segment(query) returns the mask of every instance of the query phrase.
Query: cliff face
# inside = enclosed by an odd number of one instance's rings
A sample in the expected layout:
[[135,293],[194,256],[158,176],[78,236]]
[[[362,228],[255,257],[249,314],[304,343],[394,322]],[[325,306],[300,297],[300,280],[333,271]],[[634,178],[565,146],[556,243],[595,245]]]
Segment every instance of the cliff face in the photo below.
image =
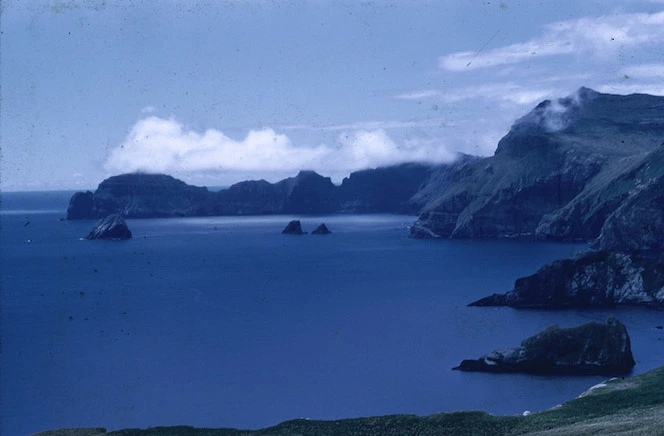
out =
[[413,196],[427,180],[436,167],[423,164],[410,163],[391,167],[364,170],[355,172],[343,180],[339,190],[340,209],[344,212],[353,213],[361,213],[407,212],[416,213],[420,211],[415,204],[408,203]]
[[[594,178],[587,184],[582,192],[569,203],[562,208],[543,217],[536,231],[539,239],[568,240],[591,240],[598,237],[605,222],[612,213],[626,201],[636,205],[644,196],[631,198],[664,176],[664,143],[662,143],[652,152],[638,154],[618,159],[608,165]],[[606,244],[603,248],[609,248]]]
[[[621,182],[620,175],[629,178],[623,169],[642,163],[645,172],[656,174],[663,167],[647,166],[645,160],[658,158],[647,155],[658,148],[664,136],[664,98],[637,94],[628,96],[601,94],[582,87],[574,96],[540,103],[533,111],[515,122],[510,131],[499,143],[495,155],[469,164],[451,185],[433,180],[422,189],[438,194],[429,198],[412,230],[414,237],[469,237],[536,236],[549,239],[596,238],[606,218],[620,204],[629,185]],[[638,183],[638,175],[631,179]]]
[[[137,218],[160,217],[191,216],[200,214],[208,192],[206,188],[191,186],[170,176],[157,174],[126,174],[108,178],[101,183],[93,195],[93,208],[90,215],[101,217],[117,213],[124,217]],[[67,219],[75,219],[69,213]]]
[[189,185],[172,177],[161,174],[126,174],[112,177],[103,181],[94,193],[88,191],[76,193],[70,201],[67,216],[69,220],[94,219],[113,213],[135,218],[220,215],[311,214],[350,213],[396,213],[413,212],[415,207],[408,202],[432,172],[443,173],[458,164],[431,166],[417,164],[406,164],[397,166],[360,171],[352,174],[344,180],[341,186],[335,186],[329,177],[324,177],[312,171],[302,171],[296,176],[272,184],[264,180],[239,182],[227,189],[212,193],[204,188]]
[[[614,249],[624,251],[645,251],[664,252],[664,175],[657,178],[645,181],[633,191],[623,203],[609,215],[603,225],[600,235],[593,245],[601,249]],[[659,170],[664,171],[664,166]]]
[[630,339],[624,324],[611,316],[604,324],[594,322],[571,328],[562,329],[557,326],[553,326],[523,341],[521,347],[494,351],[475,360],[464,360],[456,369],[466,371],[545,373],[560,374],[626,374],[636,365],[632,355]]
[[286,179],[274,184],[268,182],[264,180],[256,181],[247,181],[232,185],[229,189],[211,193],[207,201],[205,212],[209,215],[257,215],[291,213],[296,214],[321,214],[332,213],[338,210],[338,204],[336,188],[329,178],[324,177],[312,171],[302,171],[295,177]]
[[664,307],[664,265],[662,260],[613,251],[601,251],[582,254],[574,259],[557,260],[540,268],[535,274],[516,280],[512,291],[502,294],[495,294],[472,303],[471,306],[508,306],[518,308],[556,308],[610,306],[618,304],[643,305],[655,307]]

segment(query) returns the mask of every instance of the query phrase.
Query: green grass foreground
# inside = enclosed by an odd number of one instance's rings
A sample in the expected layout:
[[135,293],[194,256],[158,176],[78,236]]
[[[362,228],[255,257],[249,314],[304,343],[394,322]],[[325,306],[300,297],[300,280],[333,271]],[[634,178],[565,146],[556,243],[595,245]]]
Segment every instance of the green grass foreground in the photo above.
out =
[[105,429],[66,429],[41,432],[33,436],[191,436],[327,435],[351,436],[359,435],[522,435],[664,435],[664,366],[638,376],[624,379],[613,379],[595,387],[579,397],[552,409],[523,416],[493,416],[483,412],[465,412],[443,413],[422,417],[411,415],[396,415],[328,421],[321,421],[300,419],[285,422],[273,427],[252,431],[232,429],[200,429],[186,426],[170,427],[157,427],[146,429],[126,429],[107,433]]

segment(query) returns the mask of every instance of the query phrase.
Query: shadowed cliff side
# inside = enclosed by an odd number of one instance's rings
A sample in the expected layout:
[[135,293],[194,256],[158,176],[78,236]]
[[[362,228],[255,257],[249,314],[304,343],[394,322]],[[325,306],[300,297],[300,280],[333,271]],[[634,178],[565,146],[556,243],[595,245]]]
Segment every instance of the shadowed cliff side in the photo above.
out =
[[[429,198],[411,232],[414,237],[453,237],[458,238],[534,236],[550,239],[591,239],[597,237],[605,219],[624,200],[623,193],[639,183],[639,177],[623,173],[630,170],[655,176],[663,170],[661,166],[647,164],[661,158],[653,153],[664,139],[664,97],[636,94],[625,96],[598,93],[582,87],[575,95],[553,101],[544,101],[514,124],[507,135],[500,140],[495,155],[469,164],[451,185],[434,181],[422,189],[438,193]],[[635,169],[640,163],[642,171]],[[618,182],[627,178],[626,184]]]
[[606,307],[620,304],[664,307],[664,258],[660,259],[612,251],[601,251],[581,254],[574,259],[557,260],[543,266],[533,275],[517,279],[513,290],[503,294],[495,294],[473,302],[469,306],[507,306],[517,308],[532,308]]
[[71,198],[67,213],[67,220],[94,219],[114,213],[131,218],[228,215],[309,214],[352,213],[414,213],[417,209],[416,203],[408,203],[433,172],[444,173],[456,167],[457,163],[430,165],[413,163],[360,171],[352,174],[339,186],[334,185],[329,177],[324,177],[312,171],[301,171],[295,176],[272,184],[264,180],[240,182],[218,192],[209,192],[207,188],[192,186],[170,176],[159,174],[125,174],[111,177],[103,181],[95,192],[78,192]]

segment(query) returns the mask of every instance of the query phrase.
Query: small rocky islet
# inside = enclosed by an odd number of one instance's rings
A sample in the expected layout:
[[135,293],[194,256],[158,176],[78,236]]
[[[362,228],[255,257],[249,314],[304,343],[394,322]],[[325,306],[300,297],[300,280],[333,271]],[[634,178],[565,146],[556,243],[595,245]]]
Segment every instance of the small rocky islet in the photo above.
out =
[[464,360],[453,370],[499,373],[509,373],[560,374],[565,375],[576,374],[623,375],[629,373],[635,365],[631,350],[631,342],[625,325],[613,317],[609,317],[604,324],[593,322],[570,328],[561,328],[555,325],[523,341],[520,347],[493,351],[474,360]]
[[91,232],[87,235],[85,239],[92,240],[124,240],[132,238],[132,234],[122,216],[118,214],[112,214],[99,220],[95,225]]
[[[299,235],[306,234],[308,233],[302,230],[302,226],[300,220],[291,220],[281,232],[283,234],[292,234]],[[328,234],[332,233],[323,222],[318,227],[311,232],[312,235],[321,235]]]

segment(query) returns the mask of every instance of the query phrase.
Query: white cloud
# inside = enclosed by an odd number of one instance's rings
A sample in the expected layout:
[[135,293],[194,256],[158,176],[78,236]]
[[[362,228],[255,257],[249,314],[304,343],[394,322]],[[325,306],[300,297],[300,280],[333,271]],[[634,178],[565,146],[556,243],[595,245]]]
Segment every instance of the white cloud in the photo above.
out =
[[439,59],[439,67],[449,71],[462,71],[520,63],[529,59],[560,55],[585,55],[597,58],[614,58],[621,50],[628,49],[644,44],[661,45],[664,41],[664,11],[655,14],[638,13],[582,18],[553,23],[545,26],[542,34],[528,41],[486,51],[463,51],[444,56]]
[[165,119],[152,116],[138,121],[120,146],[111,151],[104,168],[109,171],[147,171],[156,172],[214,170],[253,170],[300,169],[303,165],[321,158],[327,151],[323,147],[307,148],[295,148],[286,135],[276,133],[271,129],[251,130],[243,140],[239,141],[231,139],[216,129],[209,129],[202,133],[186,128],[174,119]]
[[137,122],[131,129],[124,141],[109,153],[104,168],[110,173],[118,173],[139,171],[168,173],[227,172],[250,174],[260,177],[264,174],[291,174],[302,169],[314,169],[324,174],[331,172],[347,172],[372,167],[415,161],[451,161],[455,156],[439,141],[421,141],[415,140],[396,142],[382,129],[350,130],[339,135],[336,144],[304,147],[294,145],[286,135],[277,133],[271,129],[251,130],[242,141],[231,139],[218,130],[210,128],[204,132],[197,132],[184,126],[176,120],[151,116]]

